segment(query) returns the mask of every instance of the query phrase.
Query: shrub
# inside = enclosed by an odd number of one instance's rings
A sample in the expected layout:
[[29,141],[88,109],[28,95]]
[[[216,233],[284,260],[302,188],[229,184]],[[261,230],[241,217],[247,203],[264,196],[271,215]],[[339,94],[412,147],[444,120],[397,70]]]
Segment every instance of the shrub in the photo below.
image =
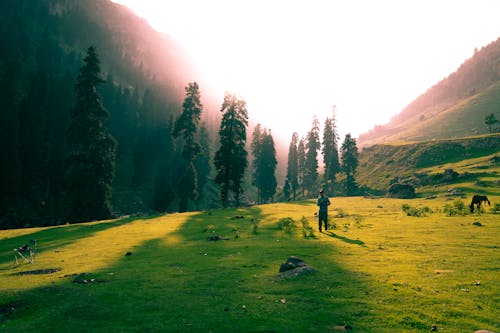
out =
[[500,211],[500,203],[495,203],[495,204],[492,209],[493,212],[495,213],[499,213]]
[[286,217],[279,220],[278,225],[279,229],[285,231],[285,233],[290,234],[296,229],[296,222],[290,217]]
[[469,211],[467,206],[462,200],[458,199],[456,199],[451,206],[451,204],[445,204],[443,211],[449,216],[454,216],[458,215],[462,216],[467,215]]
[[348,214],[344,212],[345,211],[341,208],[338,208],[338,212],[336,216],[338,218],[343,218],[348,217]]
[[302,229],[303,237],[306,238],[310,237],[314,237],[314,233],[313,229],[310,225],[308,219],[304,216],[302,216],[301,221],[302,225]]
[[363,219],[363,217],[359,215],[355,215],[354,218],[354,219],[356,226],[361,227],[361,223]]
[[415,207],[413,207],[407,204],[403,204],[402,206],[402,210],[406,213],[407,216],[422,217],[429,216],[427,215],[431,213],[431,209],[429,207],[425,206],[421,208]]

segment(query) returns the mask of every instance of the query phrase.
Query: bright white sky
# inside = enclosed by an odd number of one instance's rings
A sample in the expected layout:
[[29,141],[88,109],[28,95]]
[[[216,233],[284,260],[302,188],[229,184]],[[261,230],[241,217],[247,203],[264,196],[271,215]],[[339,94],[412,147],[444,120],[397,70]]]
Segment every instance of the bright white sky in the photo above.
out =
[[[468,58],[472,57],[475,47],[479,49],[500,37],[500,0],[376,0],[150,0],[112,0],[128,6],[140,16],[146,18],[153,27],[174,37],[190,52],[193,61],[203,72],[200,82],[208,81],[219,94],[221,103],[224,91],[236,92],[247,101],[250,119],[272,129],[274,135],[288,143],[294,130],[303,136],[310,129],[313,116],[317,116],[322,127],[325,117],[331,115],[332,106],[337,105],[337,122],[342,141],[345,134],[350,132],[355,138],[375,125],[385,123],[419,95],[455,70]],[[202,97],[205,88],[200,86]]]

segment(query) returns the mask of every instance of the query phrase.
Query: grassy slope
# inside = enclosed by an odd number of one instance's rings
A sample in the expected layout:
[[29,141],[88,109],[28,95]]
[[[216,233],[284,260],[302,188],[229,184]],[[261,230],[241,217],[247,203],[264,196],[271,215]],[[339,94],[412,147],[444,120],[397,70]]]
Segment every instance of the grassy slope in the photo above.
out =
[[358,141],[361,146],[370,146],[375,144],[396,142],[401,141],[416,141],[438,139],[442,139],[459,138],[472,135],[485,134],[489,131],[487,127],[484,123],[485,116],[492,113],[495,114],[496,118],[500,120],[500,82],[498,82],[473,96],[459,101],[455,104],[437,105],[422,111],[422,112],[402,121],[386,125],[386,128],[375,133],[362,135]]
[[[471,332],[475,329],[499,330],[500,287],[497,279],[500,259],[497,247],[500,228],[497,215],[488,214],[446,218],[440,211],[423,218],[407,217],[401,212],[401,204],[426,205],[436,210],[443,207],[446,199],[439,197],[433,200],[413,200],[346,198],[334,198],[331,215],[337,214],[339,209],[359,217],[335,218],[338,229],[305,240],[298,229],[296,235],[287,235],[277,228],[279,218],[290,216],[297,220],[304,216],[315,226],[315,202],[264,205],[244,209],[169,215],[148,219],[129,219],[45,228],[0,231],[0,331],[5,332],[192,332],[336,332],[338,325],[351,324],[354,332],[427,332],[433,323],[446,332]],[[290,255],[300,256],[319,272],[294,280],[277,279],[278,266]],[[38,239],[39,251],[34,265],[12,266],[12,249],[31,238]],[[75,274],[84,272],[107,282],[83,285],[71,283]],[[60,272],[42,275],[12,275],[19,271],[60,267]],[[206,241],[209,235],[229,236],[231,240],[214,242]],[[260,221],[257,234],[253,234],[252,219]],[[484,228],[471,225],[475,220],[482,221]],[[499,202],[500,196],[494,196],[491,201]],[[128,251],[134,252],[131,256],[123,256]],[[233,219],[242,214],[245,219]],[[435,270],[445,270],[438,275]],[[480,285],[472,285],[480,279]]]
[[[362,185],[385,192],[389,187],[391,181],[395,176],[404,177],[410,176],[416,172],[422,172],[431,173],[442,172],[447,168],[459,169],[461,165],[471,165],[466,169],[455,170],[460,173],[467,172],[477,175],[476,181],[483,177],[492,178],[496,181],[500,180],[500,166],[492,161],[493,156],[500,155],[500,134],[489,135],[452,140],[432,141],[394,145],[378,145],[363,149],[359,158],[359,165],[357,173],[357,181]],[[470,190],[488,193],[490,189],[485,189],[480,186]]]

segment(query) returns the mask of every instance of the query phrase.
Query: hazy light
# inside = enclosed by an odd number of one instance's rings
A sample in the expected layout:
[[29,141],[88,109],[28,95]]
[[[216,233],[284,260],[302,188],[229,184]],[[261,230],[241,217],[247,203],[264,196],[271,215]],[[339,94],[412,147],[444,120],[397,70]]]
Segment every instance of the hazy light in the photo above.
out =
[[386,1],[305,1],[275,0],[271,1],[207,0],[114,0],[130,7],[139,15],[147,19],[155,29],[166,32],[180,41],[191,53],[192,58],[203,71],[203,75],[221,93],[227,90],[238,92],[248,103],[250,118],[268,128],[283,139],[289,140],[293,131],[303,135],[309,130],[313,115],[317,115],[321,124],[330,113],[333,105],[337,105],[337,119],[342,138],[347,131],[357,136],[378,124],[383,124],[420,94],[456,69],[464,60],[472,55],[475,47],[479,48],[493,41],[500,36],[500,1],[491,0],[463,1],[452,0]]

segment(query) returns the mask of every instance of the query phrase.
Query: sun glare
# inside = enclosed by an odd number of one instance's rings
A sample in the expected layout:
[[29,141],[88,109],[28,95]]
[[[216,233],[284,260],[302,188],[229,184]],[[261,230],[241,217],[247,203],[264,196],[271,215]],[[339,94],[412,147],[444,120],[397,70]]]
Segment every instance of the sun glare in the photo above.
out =
[[420,94],[456,69],[467,58],[472,56],[474,48],[483,46],[500,36],[500,22],[494,15],[500,11],[500,2],[482,0],[477,2],[455,1],[349,1],[234,1],[227,0],[205,1],[115,0],[134,10],[138,15],[146,18],[155,29],[166,32],[181,42],[190,52],[192,59],[201,70],[200,81],[207,82],[222,95],[224,91],[236,92],[247,101],[251,120],[273,130],[281,139],[288,140],[295,130],[302,136],[309,130],[314,114],[323,123],[325,117],[331,115],[332,106],[337,105],[337,119],[341,136],[349,132],[356,136],[378,124],[383,124]]

